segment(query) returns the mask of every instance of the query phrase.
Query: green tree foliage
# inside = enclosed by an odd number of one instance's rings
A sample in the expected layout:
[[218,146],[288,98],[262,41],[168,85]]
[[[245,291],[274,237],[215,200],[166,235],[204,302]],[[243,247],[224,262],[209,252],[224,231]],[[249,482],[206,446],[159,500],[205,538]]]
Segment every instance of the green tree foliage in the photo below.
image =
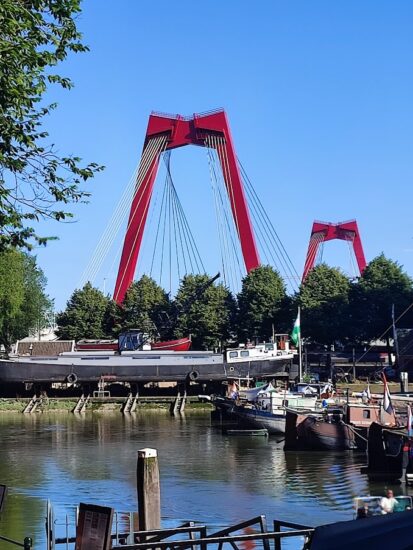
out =
[[0,5],[0,234],[0,250],[10,245],[31,248],[33,241],[45,245],[47,238],[39,236],[31,225],[41,218],[62,220],[72,215],[66,211],[66,204],[84,200],[88,195],[81,187],[82,183],[103,168],[94,163],[82,167],[80,158],[73,156],[61,156],[53,145],[48,144],[48,134],[43,127],[45,117],[55,108],[56,104],[46,105],[44,98],[50,84],[55,83],[65,88],[72,88],[71,80],[55,73],[53,68],[66,58],[69,52],[84,52],[88,48],[81,43],[81,36],[76,27],[75,18],[80,11],[80,0],[1,0]]
[[169,301],[168,296],[164,290],[151,278],[144,274],[140,280],[133,282],[126,293],[125,298],[120,309],[120,327],[123,329],[134,328],[139,329],[153,336],[157,336],[158,332],[162,332],[162,327],[164,320],[169,308]]
[[52,302],[46,294],[45,290],[46,284],[46,279],[41,269],[37,267],[35,258],[17,250],[9,249],[0,253],[0,343],[8,352],[12,344],[17,340],[27,336],[42,329],[45,323],[45,317],[52,307]]
[[317,343],[329,345],[338,340],[343,341],[347,333],[349,313],[348,307],[350,288],[350,281],[339,269],[330,267],[325,264],[319,264],[311,271],[300,288],[298,301],[302,308],[301,323],[303,337],[308,337]]
[[76,289],[68,301],[66,310],[57,315],[56,319],[58,326],[58,334],[60,338],[78,340],[83,338],[94,339],[106,338],[104,319],[109,305],[110,299],[102,293],[99,289],[95,288],[88,282],[82,289]]
[[192,335],[193,349],[207,349],[222,348],[231,335],[236,305],[234,298],[228,289],[223,284],[205,286],[209,280],[208,275],[186,275],[182,280],[176,296],[174,306],[178,316],[175,331],[177,337]]
[[284,283],[279,273],[270,266],[261,266],[251,271],[243,280],[241,292],[238,295],[238,319],[237,324],[238,330],[238,336],[241,341],[257,338],[261,340],[267,339],[271,337],[273,324],[276,328],[280,321],[280,314],[286,299],[286,292]]
[[354,329],[353,338],[360,341],[368,341],[380,337],[391,326],[391,314],[392,304],[394,304],[396,317],[402,313],[413,300],[413,282],[398,263],[387,258],[382,254],[369,263],[351,293],[351,309]]

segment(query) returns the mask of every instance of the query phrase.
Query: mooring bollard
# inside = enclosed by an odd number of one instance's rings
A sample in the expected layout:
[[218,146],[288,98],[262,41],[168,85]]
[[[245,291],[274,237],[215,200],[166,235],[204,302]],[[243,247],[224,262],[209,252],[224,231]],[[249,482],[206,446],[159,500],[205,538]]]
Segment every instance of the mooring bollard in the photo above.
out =
[[400,372],[400,384],[401,392],[406,393],[408,392],[408,372]]
[[159,469],[156,449],[145,448],[138,451],[137,470],[137,493],[138,499],[139,529],[140,531],[156,529],[160,529],[160,488]]
[[24,540],[23,545],[24,543],[24,550],[28,550],[32,549],[32,538],[30,537],[26,537]]

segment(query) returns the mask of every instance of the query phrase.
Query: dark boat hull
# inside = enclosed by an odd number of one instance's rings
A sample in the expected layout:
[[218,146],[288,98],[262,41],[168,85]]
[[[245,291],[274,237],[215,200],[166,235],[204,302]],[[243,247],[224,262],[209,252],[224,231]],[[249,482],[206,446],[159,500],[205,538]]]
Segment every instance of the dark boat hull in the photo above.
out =
[[291,411],[287,411],[286,426],[286,450],[295,449],[334,450],[350,450],[358,448],[354,429],[343,422],[333,423],[318,419],[313,415],[299,414]]
[[289,363],[281,360],[273,361],[269,360],[238,363],[230,365],[224,362],[221,355],[196,353],[162,352],[158,354],[154,352],[145,353],[142,352],[126,356],[94,355],[90,353],[67,355],[64,359],[53,357],[42,358],[34,357],[22,358],[18,361],[0,361],[0,383],[3,387],[8,384],[23,383],[62,383],[67,382],[69,378],[73,379],[73,373],[77,382],[97,382],[102,378],[116,382],[127,382],[194,381],[201,382],[226,380],[232,378],[265,378],[288,375]]
[[217,397],[211,402],[215,405],[216,409],[221,410],[232,423],[245,427],[261,430],[267,430],[268,434],[273,435],[285,434],[285,415],[281,413],[279,414],[274,414],[251,407],[241,405],[237,405],[233,399]]

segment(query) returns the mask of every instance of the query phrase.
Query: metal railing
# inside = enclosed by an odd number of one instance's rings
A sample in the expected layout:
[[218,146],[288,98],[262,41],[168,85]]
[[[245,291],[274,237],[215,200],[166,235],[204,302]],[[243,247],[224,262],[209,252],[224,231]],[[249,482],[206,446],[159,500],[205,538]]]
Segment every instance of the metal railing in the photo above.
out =
[[[313,528],[294,523],[277,520],[273,521],[273,531],[269,532],[267,528],[267,521],[264,515],[258,516],[209,534],[205,525],[192,522],[173,528],[139,531],[134,529],[136,512],[115,512],[112,527],[112,548],[121,550],[210,550],[222,550],[224,545],[228,545],[234,550],[248,550],[253,547],[259,547],[265,550],[282,550],[282,541],[288,538],[301,538],[305,547],[313,532]],[[77,513],[74,521],[70,521],[67,514],[64,522],[59,522],[54,519],[53,510],[48,501],[46,524],[46,532],[48,533],[47,550],[55,550],[65,544],[66,550],[73,547],[76,540],[75,534]],[[64,536],[55,537],[55,525],[63,526],[65,532]]]
[[25,550],[31,550],[33,545],[32,538],[30,537],[25,537],[23,543],[14,540],[0,535],[0,541],[6,542],[12,545],[17,546],[24,549]]

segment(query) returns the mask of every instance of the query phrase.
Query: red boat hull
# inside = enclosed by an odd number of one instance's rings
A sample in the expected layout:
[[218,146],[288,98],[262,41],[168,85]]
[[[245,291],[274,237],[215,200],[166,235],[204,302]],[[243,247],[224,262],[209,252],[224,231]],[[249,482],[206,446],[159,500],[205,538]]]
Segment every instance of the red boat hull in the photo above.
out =
[[190,338],[182,338],[180,339],[167,341],[163,341],[152,343],[151,346],[152,350],[156,350],[161,351],[161,350],[170,351],[186,351],[190,350],[191,342]]
[[[191,339],[187,337],[182,339],[155,342],[151,344],[151,349],[161,351],[189,351],[191,344]],[[79,351],[118,351],[119,347],[117,341],[103,341],[78,341],[75,348]]]

